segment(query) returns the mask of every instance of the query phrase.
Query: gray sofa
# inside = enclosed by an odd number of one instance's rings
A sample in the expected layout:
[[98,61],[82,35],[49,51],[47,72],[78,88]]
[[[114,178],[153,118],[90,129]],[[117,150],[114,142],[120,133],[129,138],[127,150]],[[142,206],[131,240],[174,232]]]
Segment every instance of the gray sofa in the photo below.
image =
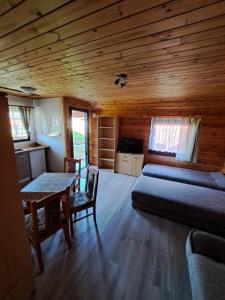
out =
[[220,190],[225,191],[225,175],[221,172],[211,172],[199,171],[188,169],[174,167],[156,164],[146,164],[143,169],[142,172],[143,175],[158,178],[165,179],[178,182],[186,183],[199,186],[208,187],[212,189],[216,189]]
[[216,233],[221,235],[225,235],[225,192],[188,184],[141,175],[137,180],[132,190],[132,204],[134,208],[144,210],[154,214],[199,228]]
[[186,243],[186,254],[188,262],[188,266],[190,279],[192,292],[192,296],[193,300],[221,300],[225,299],[225,240],[219,237],[211,235],[207,233],[195,230],[190,233]]

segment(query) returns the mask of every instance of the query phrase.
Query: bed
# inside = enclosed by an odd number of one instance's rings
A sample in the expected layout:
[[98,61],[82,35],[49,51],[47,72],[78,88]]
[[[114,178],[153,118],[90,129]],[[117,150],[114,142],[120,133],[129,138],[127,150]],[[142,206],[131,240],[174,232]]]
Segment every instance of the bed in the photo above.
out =
[[132,191],[132,204],[134,208],[139,209],[170,219],[192,226],[223,235],[225,235],[225,192],[208,188],[162,179],[141,175],[137,180]]
[[225,191],[225,175],[221,172],[211,172],[199,171],[188,169],[174,167],[156,164],[146,164],[143,169],[142,172],[143,175],[158,178],[185,183],[198,186],[207,187],[213,189]]

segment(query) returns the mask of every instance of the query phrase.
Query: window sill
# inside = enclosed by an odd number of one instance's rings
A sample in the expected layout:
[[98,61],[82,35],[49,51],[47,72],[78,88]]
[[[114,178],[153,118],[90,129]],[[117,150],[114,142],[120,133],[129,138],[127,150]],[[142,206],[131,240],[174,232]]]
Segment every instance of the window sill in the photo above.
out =
[[159,156],[174,158],[176,157],[176,153],[164,152],[152,150],[148,150],[148,154]]

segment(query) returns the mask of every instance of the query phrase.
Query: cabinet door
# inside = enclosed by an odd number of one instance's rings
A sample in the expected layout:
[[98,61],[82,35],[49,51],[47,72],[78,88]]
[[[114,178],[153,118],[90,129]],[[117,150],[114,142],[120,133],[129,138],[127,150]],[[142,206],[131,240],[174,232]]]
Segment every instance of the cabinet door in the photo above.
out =
[[130,158],[128,154],[118,153],[116,157],[116,170],[118,173],[130,175],[131,171],[131,167]]
[[39,150],[33,151],[30,152],[30,161],[31,169],[32,179],[33,179],[39,176],[46,171],[46,165],[45,150],[43,149]]
[[141,155],[134,155],[132,158],[132,168],[131,175],[134,176],[140,176],[142,169],[143,160],[143,156]]
[[131,167],[132,169],[131,159],[129,155],[125,154],[123,154],[121,159],[121,163],[122,171],[121,173],[129,175],[131,175]]
[[20,185],[23,186],[27,184],[31,179],[31,173],[29,157],[29,153],[27,152],[24,152],[20,153],[16,153],[16,158],[17,172]]

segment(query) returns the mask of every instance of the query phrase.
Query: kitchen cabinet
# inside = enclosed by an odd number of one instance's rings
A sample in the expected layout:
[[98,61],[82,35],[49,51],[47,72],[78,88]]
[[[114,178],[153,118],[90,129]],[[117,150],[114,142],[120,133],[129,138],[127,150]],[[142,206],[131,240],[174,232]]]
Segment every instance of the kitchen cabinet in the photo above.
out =
[[17,170],[18,178],[20,186],[21,187],[25,186],[27,184],[33,179],[34,179],[40,175],[47,170],[46,161],[46,151],[47,147],[41,147],[31,148],[32,147],[21,150],[21,151],[15,151]]
[[17,171],[19,183],[21,187],[25,185],[30,182],[31,178],[31,172],[30,163],[29,152],[20,151],[22,152],[16,152],[16,159]]
[[46,160],[45,149],[41,149],[39,150],[31,151],[29,154],[30,158],[31,174],[32,179],[34,179],[41,175],[42,173],[46,172]]

